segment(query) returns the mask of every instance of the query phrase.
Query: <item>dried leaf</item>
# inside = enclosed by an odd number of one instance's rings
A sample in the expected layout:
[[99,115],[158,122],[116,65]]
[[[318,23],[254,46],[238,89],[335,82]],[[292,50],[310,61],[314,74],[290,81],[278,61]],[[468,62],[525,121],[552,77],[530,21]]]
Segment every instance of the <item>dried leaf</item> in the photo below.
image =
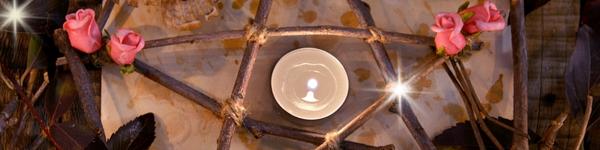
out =
[[45,64],[47,64],[45,59],[46,59],[44,52],[42,50],[42,42],[40,38],[35,36],[31,36],[29,40],[28,48],[27,67],[30,68],[45,69],[47,65]]
[[467,9],[470,3],[471,2],[467,0],[467,2],[466,0],[463,4],[459,5],[461,6],[459,7],[457,12],[460,12],[466,9],[466,7]]
[[108,149],[117,150],[141,150],[148,149],[152,143],[155,138],[155,123],[154,116],[152,113],[148,113],[134,119],[118,129],[111,137],[108,141],[107,144]]
[[83,149],[93,140],[95,136],[91,129],[88,128],[83,125],[78,125],[71,123],[61,123],[51,126],[51,133],[54,138],[61,148],[79,150]]
[[566,68],[565,77],[565,91],[569,104],[571,107],[572,112],[577,112],[581,110],[585,104],[587,98],[589,87],[590,80],[591,58],[590,44],[592,43],[591,35],[593,30],[585,25],[583,25],[579,30],[577,34],[576,46],[574,51],[571,55],[570,59]]
[[129,65],[125,65],[121,66],[120,70],[121,74],[129,74],[135,72],[135,66],[131,64],[127,64]]
[[85,149],[88,150],[108,150],[108,148],[107,148],[105,143],[101,140],[99,136],[98,135],[91,141],[93,142],[89,143]]
[[70,73],[58,71],[54,77],[55,77],[51,84],[50,89],[48,93],[49,98],[46,98],[45,110],[48,117],[48,123],[50,127],[66,112],[72,107],[75,100],[78,99],[77,93],[74,82]]

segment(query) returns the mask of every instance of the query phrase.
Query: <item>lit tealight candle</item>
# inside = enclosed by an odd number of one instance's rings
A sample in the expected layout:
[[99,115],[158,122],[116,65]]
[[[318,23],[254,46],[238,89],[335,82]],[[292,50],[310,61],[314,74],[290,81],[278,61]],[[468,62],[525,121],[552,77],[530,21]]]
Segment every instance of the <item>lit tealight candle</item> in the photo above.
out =
[[315,79],[312,78],[308,80],[307,84],[308,90],[305,97],[304,97],[301,99],[307,102],[316,102],[319,100],[314,97],[314,92],[316,89],[318,85],[318,81]]
[[277,102],[285,111],[294,116],[302,119],[313,120],[324,118],[332,114],[340,108],[344,102],[348,92],[348,78],[346,72],[341,63],[332,55],[322,50],[314,48],[301,48],[284,55],[278,62],[273,71],[271,79],[272,92]]

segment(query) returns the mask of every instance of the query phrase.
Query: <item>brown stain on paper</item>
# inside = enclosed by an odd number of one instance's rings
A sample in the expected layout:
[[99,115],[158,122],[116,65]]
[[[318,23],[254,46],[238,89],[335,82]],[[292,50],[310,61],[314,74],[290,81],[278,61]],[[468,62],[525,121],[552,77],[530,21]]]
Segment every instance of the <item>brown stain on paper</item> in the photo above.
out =
[[307,23],[313,23],[317,18],[317,14],[316,12],[312,10],[307,10],[309,11],[304,11],[297,17],[302,18],[303,21]]
[[234,0],[232,3],[231,7],[236,10],[238,10],[242,8],[247,0]]
[[225,50],[225,56],[229,56],[231,54],[236,52],[237,51],[242,51],[245,46],[246,42],[246,39],[244,38],[238,38],[236,39],[227,39],[222,41],[223,47]]
[[376,86],[375,84],[376,88],[380,89],[384,89],[386,85],[385,81],[380,81],[376,82]]
[[283,0],[283,2],[285,5],[286,6],[290,7],[295,6],[298,2],[298,0]]
[[310,36],[312,44],[317,48],[328,50],[331,50],[335,48],[340,38],[338,37],[328,36],[321,35],[317,36]]
[[241,131],[239,132],[237,132],[241,142],[245,145],[247,149],[253,150],[257,150],[258,148],[258,147],[257,143],[251,141],[255,141],[254,140],[253,138],[249,138],[252,136],[247,133],[249,132]]
[[485,97],[488,102],[493,104],[495,103],[499,103],[503,98],[503,84],[502,80],[503,78],[503,74],[499,74],[501,75],[499,77],[488,91]]
[[298,40],[294,40],[293,45],[294,49],[296,49],[300,48],[300,42]]
[[428,36],[431,30],[430,31],[430,26],[424,23],[421,23],[418,28],[416,35],[417,33],[417,35]]
[[420,98],[422,92],[424,89],[432,87],[432,83],[433,83],[431,79],[428,78],[430,77],[424,77],[420,79],[413,85],[413,93],[411,95],[413,99],[419,99],[419,96]]
[[467,120],[467,115],[465,111],[461,105],[451,103],[447,105],[443,107],[443,109],[445,113],[449,114],[453,119],[459,122],[462,122]]
[[320,3],[319,0],[314,0],[312,1],[313,5],[317,6],[321,4]]
[[356,15],[353,11],[347,11],[341,16],[340,21],[344,26],[356,28],[360,26],[360,23],[357,16]]
[[358,137],[359,138],[358,141],[360,141],[364,143],[375,143],[375,139],[377,135],[376,131],[374,129],[370,128],[365,131],[360,133]]
[[362,68],[358,68],[353,71],[356,76],[358,77],[358,81],[361,82],[362,82],[369,79],[370,77],[370,70]]
[[[171,96],[172,92],[158,84],[159,83],[149,81],[144,79],[137,79],[135,88],[138,88],[137,91],[144,91],[136,94],[148,94],[152,95],[155,99],[153,100],[160,101],[167,101],[169,104],[174,105],[174,103]],[[133,98],[128,102],[127,107],[129,108],[133,108],[138,98]],[[158,87],[160,88],[155,88]]]
[[443,100],[443,98],[439,95],[435,95],[433,98],[433,100],[438,101],[438,102]]
[[254,14],[256,14],[258,10],[259,2],[261,0],[252,0],[250,4],[250,11]]

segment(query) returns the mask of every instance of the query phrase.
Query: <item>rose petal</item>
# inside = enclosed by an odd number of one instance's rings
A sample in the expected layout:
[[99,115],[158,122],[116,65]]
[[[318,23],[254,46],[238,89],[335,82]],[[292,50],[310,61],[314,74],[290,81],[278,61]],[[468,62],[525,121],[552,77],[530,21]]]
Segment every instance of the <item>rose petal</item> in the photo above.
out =
[[496,31],[504,29],[506,25],[505,21],[503,19],[495,22],[484,22],[480,21],[476,22],[476,25],[479,30],[484,31]]
[[119,65],[131,64],[135,59],[136,53],[142,50],[144,45],[145,44],[143,38],[137,33],[127,29],[120,29],[111,37],[110,44],[111,51],[110,54],[111,58]]

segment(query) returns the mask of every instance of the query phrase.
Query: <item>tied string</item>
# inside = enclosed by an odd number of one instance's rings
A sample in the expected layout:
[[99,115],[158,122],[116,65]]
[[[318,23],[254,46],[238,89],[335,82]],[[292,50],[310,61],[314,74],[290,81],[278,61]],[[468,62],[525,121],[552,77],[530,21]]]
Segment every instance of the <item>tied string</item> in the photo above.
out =
[[328,133],[327,133],[324,138],[324,143],[327,149],[334,150],[338,150],[340,149],[339,144],[339,137],[338,139],[339,132],[335,131],[332,132]]
[[244,37],[250,41],[254,41],[258,43],[258,44],[262,44],[266,42],[267,40],[267,36],[268,32],[267,28],[263,26],[250,25],[246,27],[246,31]]
[[246,110],[242,104],[242,103],[236,100],[228,99],[227,101],[226,99],[224,106],[222,107],[221,114],[225,119],[226,116],[230,116],[234,121],[237,126],[241,126],[243,122],[243,120],[246,115]]
[[384,43],[388,42],[388,39],[384,36],[384,32],[381,30],[373,26],[370,26],[367,28],[371,34],[371,37],[370,37],[365,40],[369,43],[370,43],[378,41]]

